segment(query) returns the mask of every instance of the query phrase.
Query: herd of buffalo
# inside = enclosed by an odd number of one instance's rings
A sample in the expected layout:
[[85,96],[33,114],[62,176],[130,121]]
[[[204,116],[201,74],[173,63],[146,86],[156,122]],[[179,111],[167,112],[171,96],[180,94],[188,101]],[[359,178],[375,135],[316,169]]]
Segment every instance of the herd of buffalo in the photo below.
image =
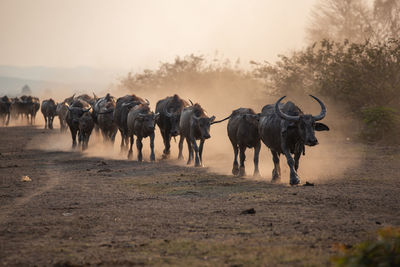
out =
[[[149,101],[133,94],[124,96],[117,99],[109,94],[100,98],[84,94],[76,97],[74,95],[57,104],[53,99],[42,100],[41,106],[38,98],[30,96],[22,96],[18,98],[9,98],[5,96],[0,99],[0,124],[8,125],[11,119],[26,118],[30,124],[34,123],[36,114],[40,107],[45,120],[45,128],[53,129],[53,120],[56,115],[60,119],[60,130],[64,132],[69,128],[72,138],[72,147],[77,145],[77,137],[82,149],[86,149],[93,129],[98,129],[106,141],[114,142],[118,130],[121,135],[121,149],[127,149],[129,144],[128,159],[132,158],[132,146],[136,135],[137,157],[138,161],[142,161],[142,138],[150,137],[150,160],[155,161],[154,145],[155,127],[157,123],[164,143],[163,158],[168,158],[170,154],[170,142],[172,137],[180,136],[179,143],[179,159],[183,159],[183,143],[186,139],[189,153],[187,164],[191,164],[193,160],[196,167],[202,165],[202,153],[205,140],[210,138],[210,125],[230,119],[227,126],[228,136],[232,144],[234,152],[234,159],[232,173],[241,176],[245,175],[245,148],[254,148],[254,175],[259,176],[258,164],[261,141],[270,149],[273,157],[274,167],[272,174],[272,181],[279,181],[281,174],[279,162],[279,154],[284,154],[290,169],[290,184],[295,185],[301,183],[296,171],[298,170],[300,156],[305,153],[305,145],[312,146],[319,144],[315,136],[315,131],[326,131],[330,129],[324,124],[318,122],[326,116],[326,108],[323,102],[314,96],[309,95],[318,102],[321,107],[321,113],[316,116],[305,114],[292,102],[280,103],[286,97],[282,97],[274,104],[265,105],[260,113],[256,113],[252,108],[238,108],[224,119],[216,121],[214,116],[209,117],[203,108],[197,103],[188,102],[176,95],[167,97],[157,102],[155,112],[151,111]],[[238,161],[238,153],[240,158],[240,165]]]

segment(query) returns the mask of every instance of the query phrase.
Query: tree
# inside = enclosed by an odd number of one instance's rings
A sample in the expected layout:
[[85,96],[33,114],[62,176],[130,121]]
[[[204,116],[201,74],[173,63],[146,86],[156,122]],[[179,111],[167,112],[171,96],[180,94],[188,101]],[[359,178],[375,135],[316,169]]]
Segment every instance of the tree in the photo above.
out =
[[32,93],[32,92],[29,86],[28,85],[24,85],[21,90],[21,95],[31,95]]
[[394,38],[400,38],[400,1],[396,0],[375,0],[373,8],[374,22],[374,27],[375,39],[380,41],[389,39]]
[[330,40],[334,40],[340,42],[347,40],[354,43],[361,43],[371,38],[373,34],[372,17],[372,12],[364,0],[320,0],[313,8],[311,11],[311,19],[309,25],[306,30],[307,34],[307,39],[312,43],[325,39]]

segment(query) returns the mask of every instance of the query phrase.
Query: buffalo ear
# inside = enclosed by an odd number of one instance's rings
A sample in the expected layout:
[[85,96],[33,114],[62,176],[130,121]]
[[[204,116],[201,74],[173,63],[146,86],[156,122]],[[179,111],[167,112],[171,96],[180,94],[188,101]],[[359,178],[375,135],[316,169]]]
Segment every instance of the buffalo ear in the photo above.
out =
[[214,121],[216,117],[215,116],[211,116],[213,117],[209,118],[210,123],[212,123]]
[[315,123],[315,130],[318,131],[329,131],[329,127],[326,125],[322,123]]

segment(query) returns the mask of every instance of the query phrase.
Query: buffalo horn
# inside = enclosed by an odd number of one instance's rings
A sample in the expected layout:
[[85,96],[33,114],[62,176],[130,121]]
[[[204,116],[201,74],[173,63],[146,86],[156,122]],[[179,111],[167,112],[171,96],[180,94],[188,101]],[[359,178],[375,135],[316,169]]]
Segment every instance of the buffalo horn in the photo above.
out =
[[286,120],[295,122],[299,120],[300,117],[298,116],[292,116],[281,112],[280,108],[279,107],[280,102],[287,96],[283,96],[276,102],[275,107],[275,113],[281,117],[281,118]]
[[312,95],[309,95],[314,99],[320,104],[321,108],[321,113],[319,115],[315,116],[313,116],[314,120],[317,121],[322,120],[326,115],[326,108],[322,101],[318,99],[318,98]]

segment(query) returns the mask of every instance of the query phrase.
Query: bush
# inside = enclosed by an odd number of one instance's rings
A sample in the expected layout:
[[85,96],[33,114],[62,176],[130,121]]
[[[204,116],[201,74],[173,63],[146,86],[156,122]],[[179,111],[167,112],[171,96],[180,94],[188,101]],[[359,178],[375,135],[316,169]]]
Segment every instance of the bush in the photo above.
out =
[[395,109],[383,106],[379,106],[381,107],[368,108],[362,109],[362,120],[364,124],[364,128],[360,136],[365,140],[372,142],[377,142],[382,141],[389,144],[397,143],[399,139],[395,137],[398,136],[399,128],[400,117]]
[[340,247],[342,255],[332,258],[332,263],[336,266],[400,266],[400,228],[385,228],[378,231],[378,235],[376,239],[363,242],[349,249],[344,246]]

